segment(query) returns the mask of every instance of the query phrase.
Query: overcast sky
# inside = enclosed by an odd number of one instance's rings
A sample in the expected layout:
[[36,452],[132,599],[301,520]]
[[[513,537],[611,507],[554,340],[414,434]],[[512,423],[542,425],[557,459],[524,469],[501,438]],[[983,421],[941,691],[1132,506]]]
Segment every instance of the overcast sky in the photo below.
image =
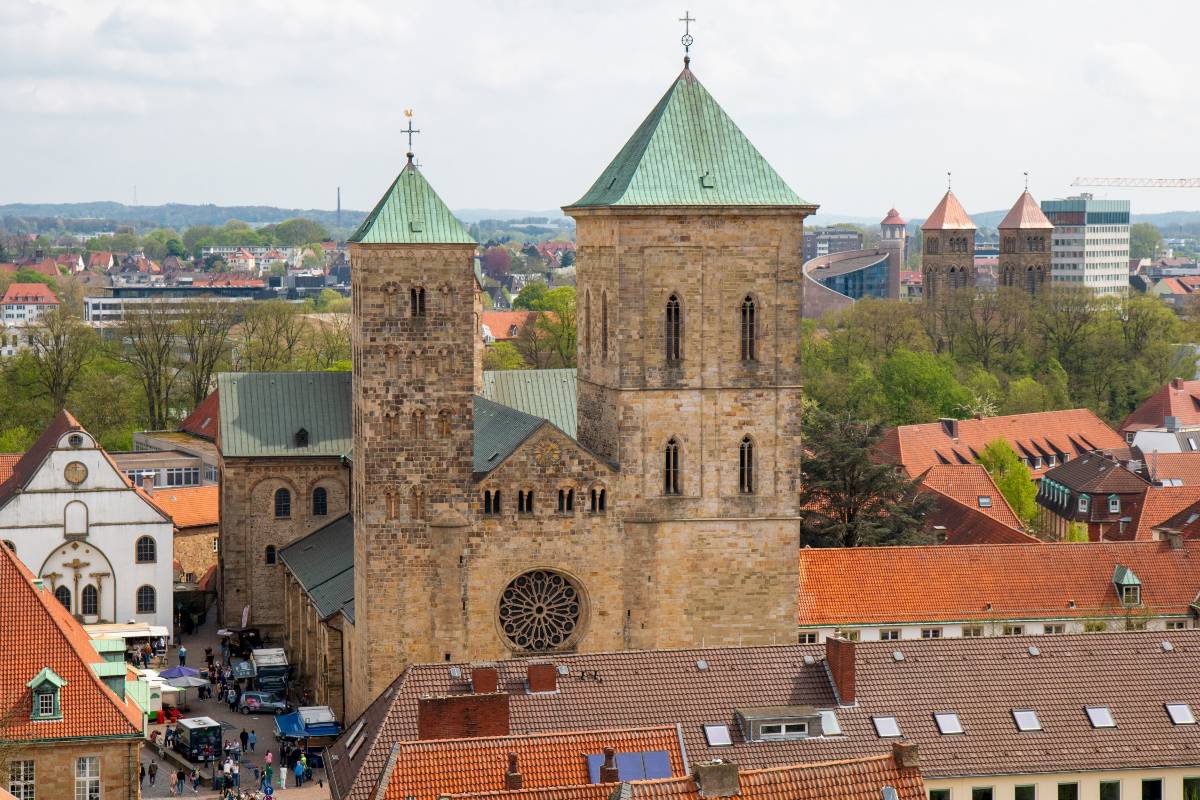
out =
[[[574,201],[584,192],[680,71],[683,3],[693,12],[693,71],[793,188],[831,214],[880,216],[894,203],[905,216],[925,216],[937,203],[951,169],[956,193],[972,212],[1008,207],[1020,192],[1025,169],[1038,199],[1068,195],[1075,175],[1168,177],[1200,175],[1197,146],[1200,51],[1188,40],[1200,26],[1200,2],[1142,2],[793,0],[789,2],[613,0],[591,3],[376,0],[0,0],[0,203],[114,200],[147,204],[178,202],[333,208],[338,184],[346,208],[368,209],[404,162],[403,108],[416,110],[417,152],[427,175],[451,207],[550,209]],[[1200,190],[1109,190],[1097,195],[1132,198],[1135,212],[1200,208]]]

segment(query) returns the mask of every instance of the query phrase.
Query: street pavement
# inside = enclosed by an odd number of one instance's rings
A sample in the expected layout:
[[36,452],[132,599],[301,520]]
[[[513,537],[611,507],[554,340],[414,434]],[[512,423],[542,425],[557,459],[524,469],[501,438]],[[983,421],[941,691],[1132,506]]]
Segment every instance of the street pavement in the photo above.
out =
[[[237,711],[231,712],[227,703],[219,702],[215,697],[219,689],[214,687],[214,699],[199,700],[195,688],[187,692],[190,710],[183,714],[188,717],[207,716],[222,724],[222,739],[236,740],[243,729],[256,732],[256,751],[243,754],[241,769],[241,788],[254,788],[254,766],[262,770],[265,765],[264,758],[268,749],[274,750],[275,794],[295,800],[314,800],[331,798],[324,769],[313,769],[313,781],[298,789],[294,788],[294,775],[288,774],[286,789],[280,786],[279,766],[281,762],[279,743],[275,738],[274,717],[269,714],[243,715]],[[215,607],[208,614],[209,621],[192,635],[181,637],[186,650],[187,666],[204,669],[204,647],[212,647],[216,658],[220,659],[220,641],[217,632]],[[142,798],[171,797],[169,776],[177,769],[173,764],[158,757],[156,748],[148,742],[142,748],[141,762],[149,769],[150,762],[158,762],[159,770],[155,785],[151,788],[148,776],[142,784]],[[214,798],[220,795],[211,789],[212,764],[207,764],[199,769],[205,780],[197,794],[193,794],[190,783],[185,788],[184,796]],[[168,666],[178,665],[177,647],[172,647],[168,654]],[[161,743],[165,725],[150,726],[151,731],[158,730]]]

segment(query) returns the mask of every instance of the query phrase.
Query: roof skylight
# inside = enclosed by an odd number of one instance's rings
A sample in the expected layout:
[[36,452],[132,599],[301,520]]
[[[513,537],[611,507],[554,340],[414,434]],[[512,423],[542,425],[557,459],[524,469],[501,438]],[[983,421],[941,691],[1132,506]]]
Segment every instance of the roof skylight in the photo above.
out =
[[1194,724],[1196,721],[1192,711],[1187,703],[1167,703],[1165,708],[1173,723],[1177,725]]
[[839,721],[834,710],[822,710],[819,712],[821,721],[822,733],[825,736],[831,736],[842,735],[842,730]]
[[933,715],[940,733],[944,735],[960,734],[965,733],[957,712],[937,712]]
[[732,742],[728,726],[724,724],[705,724],[703,728],[706,740],[709,746],[731,746]]
[[992,500],[991,496],[981,495],[977,497],[979,507],[984,508],[988,508],[992,506]]
[[1094,728],[1105,728],[1116,727],[1111,711],[1108,707],[1087,707],[1086,710],[1089,720]]
[[901,732],[896,717],[892,716],[876,716],[872,718],[878,736],[882,738],[901,737]]
[[1024,732],[1042,730],[1036,711],[1028,709],[1013,709],[1012,714],[1016,725],[1019,730]]

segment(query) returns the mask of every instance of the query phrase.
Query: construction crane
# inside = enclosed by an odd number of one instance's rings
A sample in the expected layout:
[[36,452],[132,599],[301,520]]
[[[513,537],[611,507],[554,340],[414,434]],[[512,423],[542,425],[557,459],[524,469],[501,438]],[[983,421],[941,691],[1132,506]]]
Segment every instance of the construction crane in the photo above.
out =
[[1146,188],[1200,188],[1200,178],[1118,178],[1096,177],[1076,177],[1071,185],[1077,187],[1115,187]]

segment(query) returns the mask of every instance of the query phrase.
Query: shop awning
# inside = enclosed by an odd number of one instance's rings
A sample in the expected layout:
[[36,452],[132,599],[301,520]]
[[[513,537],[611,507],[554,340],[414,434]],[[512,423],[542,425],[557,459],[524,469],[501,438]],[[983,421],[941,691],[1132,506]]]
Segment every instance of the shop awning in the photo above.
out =
[[341,733],[341,727],[329,707],[303,707],[297,711],[275,717],[275,724],[278,735],[286,738],[335,737]]

